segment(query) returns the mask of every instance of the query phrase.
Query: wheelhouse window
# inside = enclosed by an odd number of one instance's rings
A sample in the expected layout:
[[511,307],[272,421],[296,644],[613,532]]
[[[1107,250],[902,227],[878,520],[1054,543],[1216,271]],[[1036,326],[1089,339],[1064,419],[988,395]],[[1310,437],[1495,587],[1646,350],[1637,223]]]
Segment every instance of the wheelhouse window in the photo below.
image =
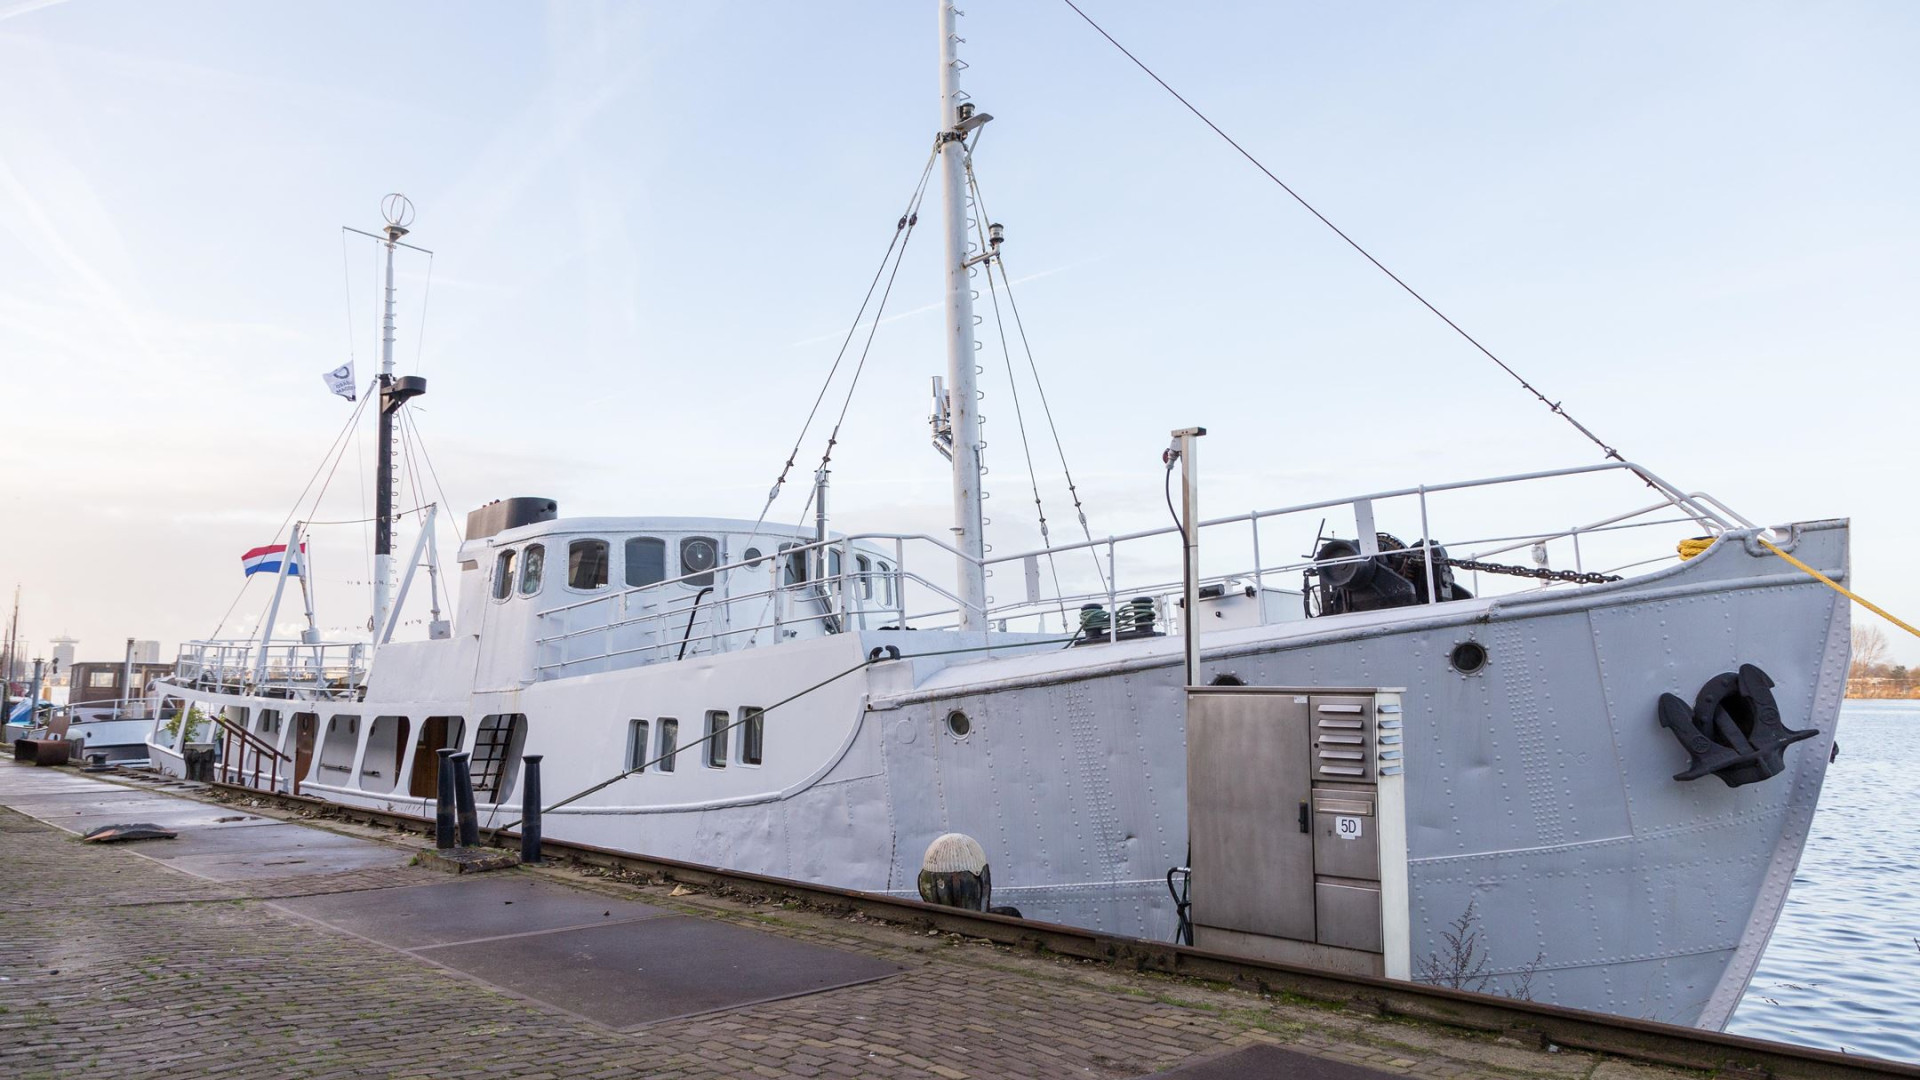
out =
[[608,581],[609,544],[603,540],[576,540],[569,545],[568,558],[568,584],[570,588],[589,591],[607,587]]
[[515,563],[515,549],[508,548],[501,551],[497,556],[492,596],[496,600],[504,600],[510,596],[513,585],[513,574]]
[[707,743],[706,762],[710,768],[724,768],[727,764],[727,747],[730,716],[725,710],[707,711],[705,734]]
[[641,771],[648,759],[650,751],[649,738],[649,722],[644,719],[634,719],[630,721],[626,767],[628,771]]
[[778,546],[785,564],[784,580],[786,585],[795,586],[805,583],[808,579],[808,553],[794,550],[798,545],[789,543]]
[[884,590],[884,603],[888,606],[893,606],[896,602],[895,581],[890,566],[884,562],[878,562],[877,566]]
[[871,562],[867,556],[857,554],[855,558],[859,585],[859,592],[863,599],[871,600],[874,596],[874,591]]
[[748,706],[740,708],[740,760],[743,765],[756,766],[762,764],[764,735],[764,708]]
[[666,579],[666,542],[660,538],[650,537],[634,537],[626,541],[624,550],[625,558],[625,584],[630,587],[640,587],[656,584]]
[[657,758],[659,772],[672,772],[676,769],[678,720],[673,718],[660,718],[658,722],[659,729]]
[[717,543],[712,537],[685,537],[680,543],[681,574],[686,585],[696,587],[713,586],[715,579],[714,569],[718,563]]
[[525,550],[520,572],[519,591],[521,595],[529,596],[538,594],[542,585],[544,566],[544,544],[531,544]]

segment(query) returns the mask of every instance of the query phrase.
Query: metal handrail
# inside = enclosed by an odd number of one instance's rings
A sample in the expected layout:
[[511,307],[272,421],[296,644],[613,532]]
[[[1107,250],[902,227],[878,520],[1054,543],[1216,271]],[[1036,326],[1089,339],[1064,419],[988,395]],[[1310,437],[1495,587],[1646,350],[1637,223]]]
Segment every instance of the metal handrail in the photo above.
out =
[[[634,599],[700,578],[725,583],[730,573],[768,562],[774,585],[744,593],[723,595],[708,603],[730,615],[741,604],[779,601],[810,591],[826,610],[785,616],[778,610],[749,624],[721,626],[719,617],[710,618],[701,639],[716,644],[777,627],[817,622],[834,632],[836,620],[875,611],[906,619],[953,619],[969,607],[951,591],[907,568],[903,544],[912,540],[985,569],[1077,551],[1105,549],[1108,570],[1102,574],[1102,591],[1033,597],[977,607],[980,616],[999,622],[1054,616],[1071,619],[1068,606],[1103,601],[1113,607],[1121,594],[1163,597],[1178,583],[1135,584],[1122,590],[1112,576],[1118,545],[1177,534],[1179,526],[1170,525],[975,560],[935,536],[915,533],[873,532],[791,544],[756,560],[738,560],[709,570],[577,600],[538,612],[543,621],[618,598],[620,610],[605,621],[535,637],[537,646],[551,646],[614,630],[669,626],[688,615],[691,606],[670,601],[630,617],[624,610]],[[1260,524],[1268,519],[1349,505],[1370,523],[1373,503],[1418,497],[1423,541],[1432,539],[1426,500],[1434,494],[1542,480],[1627,471],[1665,496],[1658,503],[1582,525],[1536,533],[1451,541],[1457,550],[1485,544],[1505,545],[1476,553],[1475,559],[1549,541],[1572,538],[1576,565],[1581,562],[1580,538],[1598,533],[1692,521],[1711,534],[1753,525],[1707,492],[1684,492],[1635,462],[1609,462],[1447,483],[1397,488],[1203,520],[1197,528],[1211,530],[1243,524],[1253,528],[1253,569],[1205,578],[1207,583],[1252,580],[1264,589],[1264,576],[1306,570],[1329,562],[1310,558],[1266,567],[1260,559]],[[564,659],[536,660],[535,670],[547,671],[616,658],[673,651],[681,642],[662,640]],[[812,566],[824,561],[807,557],[825,549],[841,553],[842,573],[800,583],[783,582],[789,558],[806,559]],[[859,579],[890,576],[897,590],[897,603],[867,609],[855,594]],[[852,571],[854,553],[885,557],[855,544],[892,541],[894,565],[883,573]],[[951,607],[909,613],[905,597],[908,582],[917,583]],[[1655,521],[1634,521],[1667,507],[1683,516]],[[1363,553],[1333,563],[1362,561],[1371,555]],[[1109,623],[1109,636],[1118,634],[1118,623]],[[1429,581],[1429,602],[1439,602]]]

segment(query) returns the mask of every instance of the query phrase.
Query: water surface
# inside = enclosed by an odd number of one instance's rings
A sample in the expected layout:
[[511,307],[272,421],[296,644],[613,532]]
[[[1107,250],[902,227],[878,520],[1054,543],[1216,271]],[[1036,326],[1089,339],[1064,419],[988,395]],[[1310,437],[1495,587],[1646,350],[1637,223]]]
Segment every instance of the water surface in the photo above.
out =
[[1843,706],[1839,731],[1840,756],[1829,769],[1808,842],[1780,921],[1746,994],[1726,1029],[1732,1033],[1920,1063],[1920,701],[1848,701]]

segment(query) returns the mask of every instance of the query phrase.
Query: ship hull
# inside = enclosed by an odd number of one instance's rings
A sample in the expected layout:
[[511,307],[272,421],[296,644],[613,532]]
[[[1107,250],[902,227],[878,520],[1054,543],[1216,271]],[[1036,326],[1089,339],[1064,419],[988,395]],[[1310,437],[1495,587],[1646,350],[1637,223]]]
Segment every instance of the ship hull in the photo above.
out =
[[[1779,913],[1811,823],[1844,691],[1849,632],[1844,599],[1738,534],[1687,562],[1625,582],[1247,628],[1204,636],[1202,681],[1229,674],[1249,685],[1390,687],[1404,690],[1409,962],[1417,974],[1472,905],[1486,956],[1484,989],[1630,1016],[1718,1028],[1733,1012]],[[188,685],[162,685],[160,694],[254,723],[261,710],[355,720],[318,733],[299,790],[349,805],[432,817],[413,759],[432,750],[406,735],[383,750],[377,717],[462,716],[467,748],[481,716],[525,715],[524,753],[541,755],[549,804],[608,779],[633,763],[636,719],[653,748],[662,719],[678,721],[682,749],[670,774],[653,767],[545,814],[547,836],[734,869],[911,896],[925,846],[949,830],[977,837],[993,862],[994,903],[1016,905],[1027,917],[1164,940],[1175,931],[1165,872],[1187,859],[1185,698],[1178,641],[1159,639],[1068,648],[1027,642],[980,660],[978,635],[876,631],[493,689],[458,685],[462,661],[392,645],[363,702],[303,702],[227,696]],[[1705,680],[1744,663],[1769,672],[1787,725],[1820,732],[1787,752],[1781,776],[1735,789],[1713,777],[1677,782],[1688,757],[1654,715],[1661,692],[1690,698]],[[734,750],[710,762],[699,739],[707,719],[769,706],[762,763],[746,765]],[[1846,576],[1846,524],[1796,525],[1784,546],[1836,579]],[[286,768],[260,770],[261,753],[230,744],[229,778],[291,790]],[[149,753],[163,769],[181,770],[178,736],[157,725]],[[1448,661],[1454,646],[1470,639],[1485,648],[1487,664],[1469,675]],[[519,817],[511,782],[496,805],[481,805],[483,826]],[[259,734],[293,761],[294,724]],[[908,659],[867,663],[890,644]]]

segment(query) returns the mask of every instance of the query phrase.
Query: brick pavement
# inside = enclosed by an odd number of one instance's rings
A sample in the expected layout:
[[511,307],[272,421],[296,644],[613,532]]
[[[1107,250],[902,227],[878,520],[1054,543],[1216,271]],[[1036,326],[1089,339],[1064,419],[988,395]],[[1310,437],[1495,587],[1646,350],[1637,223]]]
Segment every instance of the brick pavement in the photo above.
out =
[[695,1078],[718,1077],[1127,1077],[1151,1073],[1252,1041],[1269,1041],[1394,1073],[1431,1077],[1533,1077],[1665,1080],[1685,1075],[1572,1053],[1550,1053],[1425,1025],[1379,1019],[1166,977],[1139,975],[886,924],[627,881],[616,875],[550,868],[511,870],[893,960],[910,970],[890,979],[618,1033],[278,909],[267,898],[448,880],[413,867],[236,883],[205,882],[126,849],[87,845],[10,810],[0,811],[0,1077],[342,1077]]

